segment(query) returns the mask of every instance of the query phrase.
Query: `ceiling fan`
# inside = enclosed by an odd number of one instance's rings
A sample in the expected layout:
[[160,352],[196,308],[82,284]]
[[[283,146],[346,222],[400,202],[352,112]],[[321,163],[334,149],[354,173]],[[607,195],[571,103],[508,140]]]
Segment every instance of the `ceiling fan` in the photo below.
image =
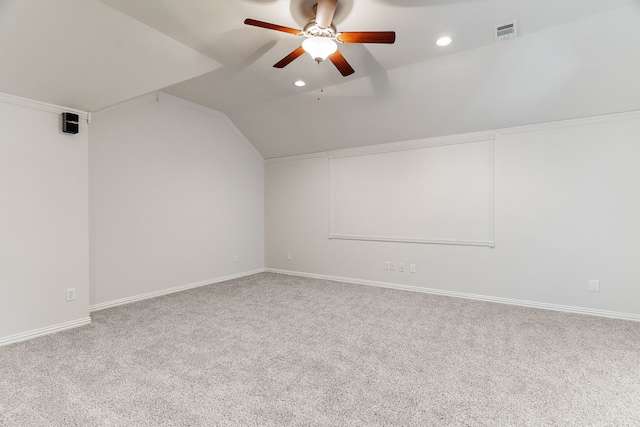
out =
[[337,48],[336,42],[343,43],[374,43],[393,44],[395,40],[395,32],[391,31],[373,32],[337,32],[336,28],[332,21],[337,5],[338,0],[319,0],[315,7],[316,17],[310,20],[302,30],[296,29],[247,18],[244,24],[306,37],[300,46],[274,65],[277,68],[283,68],[307,51],[318,64],[328,58],[344,77],[353,74],[354,70]]

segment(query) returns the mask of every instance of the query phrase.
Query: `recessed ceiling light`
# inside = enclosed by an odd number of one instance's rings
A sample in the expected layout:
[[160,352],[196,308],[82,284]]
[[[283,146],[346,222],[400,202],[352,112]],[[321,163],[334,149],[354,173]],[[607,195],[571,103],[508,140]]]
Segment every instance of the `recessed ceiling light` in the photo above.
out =
[[446,36],[438,39],[436,43],[439,46],[443,47],[449,45],[452,41],[452,39],[450,37]]
[[301,80],[298,80],[293,83],[293,84],[298,87],[302,87],[306,85],[306,83],[305,82]]

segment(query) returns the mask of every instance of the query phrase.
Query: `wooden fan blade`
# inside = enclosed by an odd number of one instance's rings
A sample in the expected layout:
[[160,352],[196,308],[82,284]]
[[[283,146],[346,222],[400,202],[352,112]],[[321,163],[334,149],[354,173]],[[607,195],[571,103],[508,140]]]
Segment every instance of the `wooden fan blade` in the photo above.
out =
[[302,31],[292,28],[278,25],[265,22],[252,19],[245,19],[244,24],[274,30],[292,34],[297,35],[302,35]]
[[333,63],[343,76],[347,76],[353,74],[354,70],[339,51],[337,51],[328,57],[332,63]]
[[319,28],[324,29],[328,28],[331,24],[334,16],[337,5],[337,0],[319,0],[317,4],[316,13],[316,23]]
[[297,58],[305,53],[304,49],[301,47],[299,47],[293,51],[273,66],[273,67],[278,68],[283,68]]
[[336,37],[337,40],[344,43],[376,43],[393,44],[395,41],[395,32],[391,31],[387,31],[385,32],[347,32],[339,33]]

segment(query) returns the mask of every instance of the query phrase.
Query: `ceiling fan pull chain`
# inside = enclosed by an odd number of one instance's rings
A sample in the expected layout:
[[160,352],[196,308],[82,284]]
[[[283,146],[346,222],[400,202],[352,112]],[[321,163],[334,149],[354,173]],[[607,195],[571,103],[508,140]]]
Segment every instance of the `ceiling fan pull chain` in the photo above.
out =
[[[322,62],[317,62],[317,67],[315,72],[317,79],[318,82],[322,83],[322,77],[320,67],[320,63]],[[322,92],[323,92],[323,88],[321,86],[320,89],[319,93],[317,97],[317,101],[320,101]]]

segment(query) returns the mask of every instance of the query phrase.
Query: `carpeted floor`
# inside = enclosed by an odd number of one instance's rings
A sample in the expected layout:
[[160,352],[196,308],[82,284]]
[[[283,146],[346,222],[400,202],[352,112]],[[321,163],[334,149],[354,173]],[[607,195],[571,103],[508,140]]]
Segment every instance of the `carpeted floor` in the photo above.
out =
[[212,426],[217,425],[428,426],[640,426],[640,323],[577,315],[387,289],[264,273],[93,313],[91,325],[0,348],[0,426]]

